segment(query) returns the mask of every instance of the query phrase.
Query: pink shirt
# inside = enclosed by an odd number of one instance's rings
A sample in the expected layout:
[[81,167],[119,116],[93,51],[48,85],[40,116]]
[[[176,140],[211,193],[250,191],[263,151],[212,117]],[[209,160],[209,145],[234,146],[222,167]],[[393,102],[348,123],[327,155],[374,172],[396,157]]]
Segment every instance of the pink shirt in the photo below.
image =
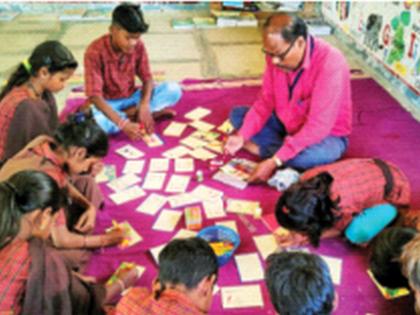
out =
[[[263,86],[257,99],[247,114],[239,133],[247,140],[259,132],[264,126],[270,115],[274,112],[284,125],[288,133],[281,148],[277,151],[276,156],[283,161],[290,160],[306,148],[320,142],[328,136],[346,136],[350,134],[352,123],[352,105],[350,83],[350,72],[346,61],[341,52],[321,39],[308,37],[305,56],[301,67],[293,72],[287,73],[272,64],[270,56],[266,58],[266,68],[263,77]],[[289,87],[301,70],[303,71],[294,88],[289,99]]]

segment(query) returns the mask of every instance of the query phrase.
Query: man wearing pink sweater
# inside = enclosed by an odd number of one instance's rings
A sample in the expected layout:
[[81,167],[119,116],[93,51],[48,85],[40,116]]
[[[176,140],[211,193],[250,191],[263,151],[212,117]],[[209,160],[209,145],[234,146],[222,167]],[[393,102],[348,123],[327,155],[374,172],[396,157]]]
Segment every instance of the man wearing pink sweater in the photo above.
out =
[[263,158],[249,180],[251,182],[262,182],[267,180],[277,167],[286,166],[303,170],[338,160],[344,153],[348,145],[348,136],[351,132],[352,120],[352,106],[349,68],[342,53],[324,41],[308,34],[306,25],[302,19],[284,14],[277,14],[268,19],[264,27],[263,42],[263,51],[266,56],[266,68],[263,77],[263,86],[257,99],[251,108],[245,107],[234,108],[230,115],[230,119],[237,132],[229,137],[225,144],[225,151],[232,155],[243,148]]

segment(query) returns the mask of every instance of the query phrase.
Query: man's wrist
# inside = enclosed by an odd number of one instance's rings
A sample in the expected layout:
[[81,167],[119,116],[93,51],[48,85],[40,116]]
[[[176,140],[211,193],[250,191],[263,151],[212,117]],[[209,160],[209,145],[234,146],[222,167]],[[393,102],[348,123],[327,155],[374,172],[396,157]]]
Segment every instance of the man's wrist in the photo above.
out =
[[274,155],[272,158],[272,159],[274,162],[277,168],[282,166],[283,164],[283,163],[278,157]]

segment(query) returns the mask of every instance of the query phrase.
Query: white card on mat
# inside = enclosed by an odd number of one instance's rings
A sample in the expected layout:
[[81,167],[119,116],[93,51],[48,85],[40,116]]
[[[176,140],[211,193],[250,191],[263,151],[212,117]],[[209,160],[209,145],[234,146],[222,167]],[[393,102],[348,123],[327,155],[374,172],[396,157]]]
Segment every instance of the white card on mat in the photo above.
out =
[[[189,136],[180,140],[180,143],[189,147],[192,149],[196,149],[202,147],[206,145],[206,142],[202,140],[198,139],[194,137]],[[187,153],[191,155],[191,151]]]
[[175,195],[168,197],[168,200],[171,208],[175,208],[200,202],[201,200],[199,197],[191,193],[184,193],[176,195]]
[[189,125],[201,131],[208,131],[212,130],[215,126],[212,124],[200,120],[196,120],[194,121],[189,123]]
[[247,254],[235,255],[235,259],[238,269],[239,274],[242,282],[264,280],[264,272],[259,258],[257,253],[250,253],[252,254]]
[[342,259],[321,255],[320,255],[323,260],[325,261],[329,268],[331,276],[332,279],[334,284],[338,285],[341,283],[342,263]]
[[153,148],[153,147],[157,147],[163,145],[163,142],[157,134],[153,133],[153,134],[143,136],[142,140],[146,143],[147,146]]
[[127,144],[117,149],[115,152],[120,155],[127,159],[137,159],[144,156],[144,153],[140,150],[133,146],[129,144]]
[[214,188],[212,188],[202,184],[198,186],[192,191],[192,194],[196,195],[200,200],[211,200],[215,198],[220,198],[223,196],[223,192]]
[[237,225],[235,220],[226,220],[228,221],[224,221],[216,222],[215,225],[217,225],[224,226],[230,228],[236,232],[238,233],[238,230]]
[[136,209],[136,211],[152,215],[154,215],[164,206],[167,201],[166,197],[155,193],[151,193]]
[[197,120],[202,118],[206,116],[211,113],[211,110],[202,107],[198,107],[193,110],[187,113],[184,117],[191,120]]
[[205,161],[216,157],[217,155],[206,149],[202,148],[197,148],[195,149],[189,153],[192,156],[197,159],[199,159]]
[[224,210],[224,206],[223,199],[219,197],[203,201],[203,208],[207,219],[210,219],[224,217],[226,214]]
[[180,219],[182,215],[182,212],[171,210],[169,210],[163,209],[158,218],[155,222],[152,228],[152,229],[161,231],[170,232],[174,230]]
[[180,145],[176,147],[175,147],[164,152],[162,155],[167,158],[172,158],[174,159],[179,158],[188,154],[192,151],[191,150],[184,146]]
[[194,171],[194,160],[191,158],[178,158],[176,159],[175,160],[175,172],[190,172]]
[[138,186],[133,186],[129,188],[128,189],[111,194],[109,196],[114,203],[118,205],[144,196],[146,194],[142,188]]
[[266,235],[254,236],[253,238],[257,248],[261,255],[264,260],[271,254],[277,250],[278,246],[278,245],[275,238],[272,234],[268,234]]
[[132,173],[129,173],[115,179],[110,182],[106,183],[108,184],[106,185],[115,191],[121,191],[126,189],[131,186],[140,182],[141,178],[136,175]]
[[171,122],[169,126],[164,130],[163,134],[166,136],[172,136],[179,137],[185,129],[187,126],[187,124],[183,123],[175,122]]
[[128,160],[125,164],[123,171],[124,174],[131,173],[133,173],[140,174],[143,170],[145,162],[144,160]]
[[143,189],[154,190],[158,190],[162,189],[166,175],[166,173],[155,173],[149,172],[146,176],[143,185]]
[[183,175],[179,175],[173,174],[175,175],[172,175],[166,187],[166,192],[173,193],[181,193],[186,191],[191,178],[190,177],[190,176]]
[[163,158],[152,158],[149,163],[149,172],[164,172],[168,171],[169,167],[169,159]]
[[249,285],[237,286],[223,287],[221,288],[222,302],[223,308],[227,309],[234,308],[258,307],[262,307],[264,306],[261,289],[259,284],[254,285]]

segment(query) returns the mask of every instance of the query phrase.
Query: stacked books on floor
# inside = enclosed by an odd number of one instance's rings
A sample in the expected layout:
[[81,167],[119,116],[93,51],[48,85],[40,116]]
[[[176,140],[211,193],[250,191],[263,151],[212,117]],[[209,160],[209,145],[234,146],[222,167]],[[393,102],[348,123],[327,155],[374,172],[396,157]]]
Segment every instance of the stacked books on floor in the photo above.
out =
[[211,10],[211,14],[217,19],[217,27],[254,27],[258,25],[258,21],[253,13],[249,12],[239,11],[231,11],[215,10]]
[[215,18],[211,17],[192,17],[194,18],[189,18],[173,19],[171,23],[173,28],[173,29],[180,30],[201,29],[215,28],[217,26]]

